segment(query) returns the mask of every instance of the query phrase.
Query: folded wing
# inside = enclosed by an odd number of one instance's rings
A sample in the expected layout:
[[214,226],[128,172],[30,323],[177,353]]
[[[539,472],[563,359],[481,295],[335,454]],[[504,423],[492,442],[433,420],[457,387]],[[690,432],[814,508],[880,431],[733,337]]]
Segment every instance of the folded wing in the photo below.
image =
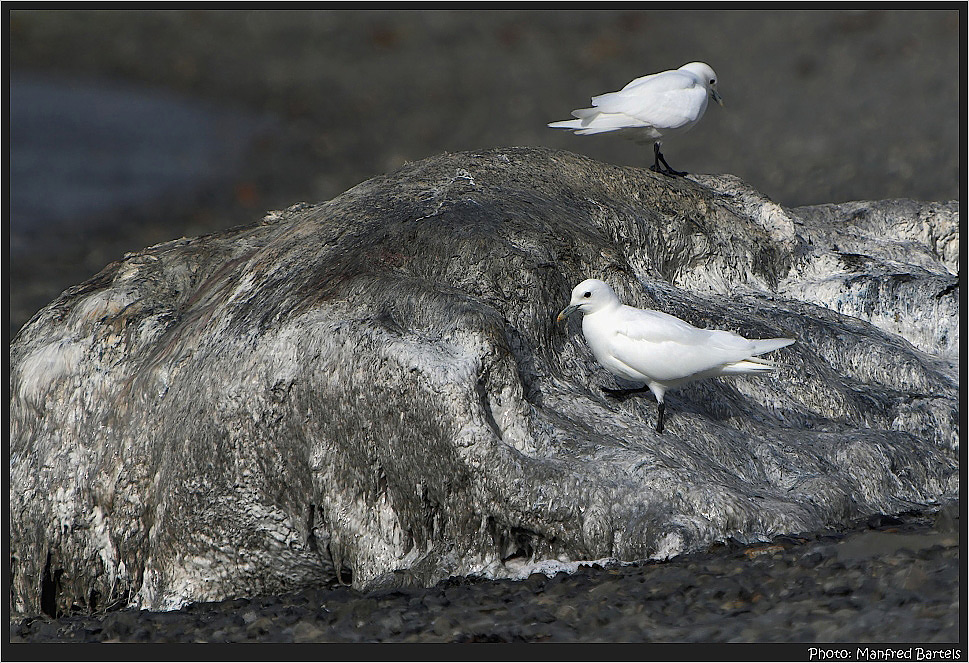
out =
[[708,93],[690,74],[678,71],[669,71],[638,78],[628,84],[621,90],[592,97],[593,107],[573,110],[572,114],[576,119],[548,123],[549,127],[574,129],[578,134],[591,134],[633,128],[677,129],[696,122],[702,115],[707,105]]
[[583,109],[573,112],[574,116],[581,118],[593,110],[604,115],[621,114],[633,118],[641,124],[662,128],[676,128],[697,121],[705,109],[709,92],[690,75],[676,70],[635,79],[620,91],[600,95],[592,98],[594,109]]
[[696,376],[765,371],[773,368],[772,363],[755,356],[792,344],[794,339],[777,339],[749,340],[729,331],[700,329],[662,312],[623,307],[612,343],[615,359],[654,380],[661,382],[672,382]]

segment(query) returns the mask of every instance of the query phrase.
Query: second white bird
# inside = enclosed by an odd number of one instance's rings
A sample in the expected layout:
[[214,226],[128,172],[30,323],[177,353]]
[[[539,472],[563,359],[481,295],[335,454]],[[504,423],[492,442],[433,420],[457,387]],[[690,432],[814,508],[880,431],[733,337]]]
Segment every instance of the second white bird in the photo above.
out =
[[637,78],[618,91],[592,97],[592,108],[577,109],[571,112],[576,119],[549,123],[548,127],[574,129],[576,134],[584,135],[615,131],[628,133],[641,142],[654,144],[654,164],[650,169],[669,175],[685,175],[671,168],[660,151],[662,140],[674,134],[687,131],[701,119],[711,98],[721,105],[716,73],[708,64],[693,61],[679,68]]
[[657,431],[662,432],[664,423],[664,394],[669,389],[702,378],[773,371],[775,364],[756,356],[793,344],[795,339],[781,338],[750,340],[729,331],[700,329],[674,316],[658,311],[636,308],[622,304],[610,286],[601,280],[587,279],[573,289],[570,303],[557,317],[560,322],[576,311],[584,313],[582,327],[584,336],[597,362],[614,375],[624,380],[646,385],[638,389],[604,390],[613,395],[622,395],[650,390],[656,398],[658,405]]

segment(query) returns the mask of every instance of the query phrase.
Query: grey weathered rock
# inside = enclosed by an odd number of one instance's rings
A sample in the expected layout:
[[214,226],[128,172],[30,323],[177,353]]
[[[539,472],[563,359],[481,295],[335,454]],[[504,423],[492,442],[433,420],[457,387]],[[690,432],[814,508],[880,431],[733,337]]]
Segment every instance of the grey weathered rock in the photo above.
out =
[[[38,312],[11,344],[11,606],[24,613],[133,604],[154,609],[330,582],[337,573],[358,587],[429,584],[452,573],[515,576],[536,565],[602,558],[664,558],[730,536],[752,540],[935,503],[958,495],[957,255],[958,205],[898,201],[784,210],[729,175],[674,179],[551,150],[510,148],[439,156],[362,183],[333,200],[272,213],[260,224],[158,245],[124,257]],[[625,303],[664,310],[697,325],[731,329],[749,337],[794,336],[799,342],[772,355],[783,364],[776,376],[697,382],[669,395],[667,430],[657,434],[652,400],[610,401],[599,390],[614,384],[592,358],[577,327],[553,324],[573,285],[591,275],[609,281]]]

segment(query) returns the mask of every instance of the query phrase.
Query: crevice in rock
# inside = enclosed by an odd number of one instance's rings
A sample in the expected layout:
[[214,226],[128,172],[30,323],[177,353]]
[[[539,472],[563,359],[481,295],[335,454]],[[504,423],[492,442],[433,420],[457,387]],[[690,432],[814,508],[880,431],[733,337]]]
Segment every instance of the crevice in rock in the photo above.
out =
[[41,584],[40,606],[43,613],[53,618],[57,618],[60,615],[57,607],[57,599],[60,587],[60,579],[63,573],[63,569],[58,569],[52,570],[52,553],[48,551],[44,567]]
[[487,387],[487,376],[483,372],[477,381],[475,390],[484,415],[485,421],[498,439],[503,439],[502,431],[494,417],[494,414],[491,405],[491,399]]

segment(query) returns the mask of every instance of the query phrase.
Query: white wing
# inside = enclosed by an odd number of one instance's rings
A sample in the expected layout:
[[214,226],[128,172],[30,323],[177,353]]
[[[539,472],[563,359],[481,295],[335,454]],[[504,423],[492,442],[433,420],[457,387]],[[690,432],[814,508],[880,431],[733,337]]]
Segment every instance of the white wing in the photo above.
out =
[[[728,331],[699,329],[673,316],[660,312],[623,306],[614,319],[616,331],[611,343],[614,357],[622,363],[659,382],[670,382],[696,375],[718,372],[728,365],[748,359],[753,356],[793,343],[792,339],[749,340]],[[770,366],[761,362],[751,366],[749,370],[764,370]]]
[[696,122],[705,111],[709,93],[692,75],[677,71],[669,71],[636,79],[619,91],[593,97],[592,101],[596,111],[605,114],[622,114],[637,119],[639,123],[660,128],[676,128]]

